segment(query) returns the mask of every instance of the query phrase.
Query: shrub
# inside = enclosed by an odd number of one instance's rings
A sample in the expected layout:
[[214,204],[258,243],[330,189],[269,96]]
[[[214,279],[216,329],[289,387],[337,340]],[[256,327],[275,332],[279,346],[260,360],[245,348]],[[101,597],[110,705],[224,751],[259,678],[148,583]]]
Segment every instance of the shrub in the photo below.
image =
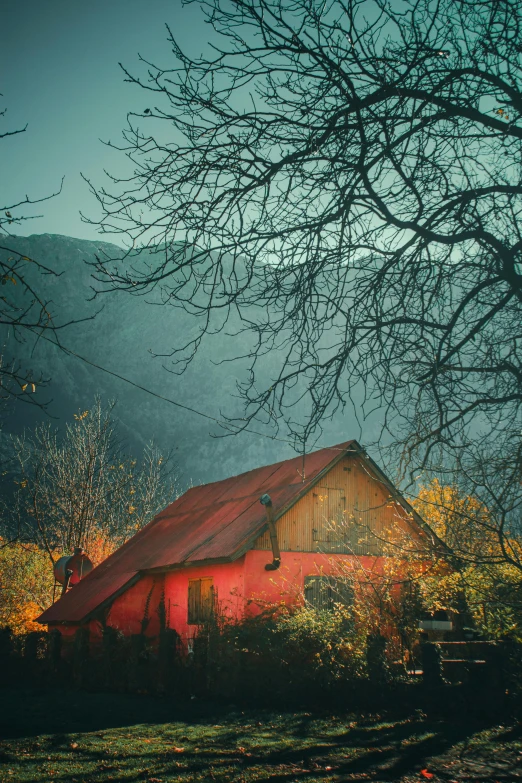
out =
[[273,633],[273,643],[274,649],[281,652],[281,660],[295,669],[295,676],[308,680],[318,681],[327,688],[338,680],[355,678],[363,676],[365,671],[364,652],[365,635],[354,628],[352,619],[348,612],[340,606],[333,611],[319,610],[306,606],[292,612],[284,613],[278,617]]
[[440,646],[436,643],[424,642],[421,646],[422,663],[423,671],[423,680],[425,685],[429,687],[438,688],[444,683],[442,661]]
[[128,681],[129,665],[130,657],[129,653],[130,643],[129,638],[124,636],[122,632],[109,626],[104,626],[102,636],[102,658],[103,678],[107,687],[116,690],[123,690],[127,687]]
[[366,662],[368,675],[372,682],[379,684],[387,682],[390,678],[390,670],[386,655],[386,638],[379,633],[368,634],[366,648]]
[[90,635],[88,626],[81,626],[76,631],[74,638],[72,667],[74,679],[79,688],[88,683],[90,671]]
[[240,697],[244,694],[251,698],[270,701],[275,698],[313,698],[329,692],[340,683],[347,685],[363,678],[365,674],[365,634],[356,629],[348,611],[340,606],[333,611],[318,610],[307,606],[290,608],[282,605],[268,608],[262,614],[234,623],[221,620],[202,628],[197,640],[192,666],[205,670],[207,689],[214,695]]

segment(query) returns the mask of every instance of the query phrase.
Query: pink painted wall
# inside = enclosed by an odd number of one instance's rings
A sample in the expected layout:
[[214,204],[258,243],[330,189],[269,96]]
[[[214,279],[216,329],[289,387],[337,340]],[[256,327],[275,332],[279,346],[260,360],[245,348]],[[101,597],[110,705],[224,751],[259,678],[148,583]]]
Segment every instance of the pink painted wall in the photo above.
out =
[[145,632],[146,636],[154,636],[159,633],[160,627],[158,609],[160,603],[164,581],[164,575],[160,574],[156,576],[145,576],[114,600],[107,618],[107,624],[122,631],[126,635],[137,634],[141,632],[142,620],[146,616],[148,620]]
[[190,567],[171,571],[161,575],[144,577],[115,600],[106,622],[126,634],[139,633],[147,599],[151,591],[148,614],[149,620],[146,631],[146,636],[155,636],[159,631],[159,621],[158,608],[164,588],[165,595],[166,626],[175,629],[184,640],[191,639],[197,631],[198,626],[188,624],[188,587],[189,579],[212,577],[219,604],[219,612],[229,618],[239,619],[244,616],[260,613],[265,605],[283,602],[290,604],[300,600],[304,589],[304,578],[315,574],[338,575],[356,567],[366,569],[369,573],[382,574],[383,558],[370,556],[356,558],[346,555],[297,552],[282,552],[280,568],[276,571],[266,571],[264,566],[272,560],[271,552],[260,550],[251,550],[232,563]]
[[[353,569],[365,569],[367,573],[377,575],[382,573],[385,558],[375,556],[355,557],[349,555],[306,552],[281,552],[281,567],[275,571],[266,571],[264,566],[272,561],[272,553],[265,550],[250,550],[242,557],[231,563],[189,567],[152,576],[145,576],[121,595],[116,598],[110,609],[107,619],[107,624],[122,631],[126,635],[141,633],[142,620],[147,612],[148,621],[145,634],[153,638],[160,630],[158,609],[164,590],[166,619],[167,626],[176,630],[185,642],[196,634],[198,626],[188,624],[188,587],[189,579],[212,577],[218,600],[220,613],[230,618],[239,619],[246,615],[257,615],[265,606],[284,602],[288,604],[301,600],[303,594],[305,577],[317,574],[338,575]],[[91,621],[90,626],[92,639],[101,635],[101,624],[97,621]],[[76,626],[60,626],[60,631],[68,635],[76,630]]]
[[305,577],[320,574],[338,576],[355,570],[377,575],[383,572],[384,558],[375,556],[354,557],[349,555],[300,552],[281,552],[281,567],[275,571],[266,571],[264,566],[272,560],[271,552],[260,550],[249,550],[245,556],[245,595],[247,599],[248,614],[257,614],[268,604],[284,602],[290,604],[302,599]]
[[220,612],[227,617],[237,618],[243,616],[244,606],[244,572],[245,556],[232,563],[203,566],[197,566],[168,572],[165,576],[165,598],[167,625],[177,631],[183,639],[190,639],[195,635],[198,626],[188,624],[188,580],[212,576],[214,589],[217,593]]

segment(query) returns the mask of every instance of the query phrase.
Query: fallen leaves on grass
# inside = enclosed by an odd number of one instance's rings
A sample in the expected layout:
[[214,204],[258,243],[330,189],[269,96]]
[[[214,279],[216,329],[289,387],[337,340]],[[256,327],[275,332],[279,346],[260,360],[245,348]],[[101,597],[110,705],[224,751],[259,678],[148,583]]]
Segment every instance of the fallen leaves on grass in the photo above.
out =
[[109,764],[103,762],[97,765],[98,772],[99,771],[119,771],[119,767],[115,765]]

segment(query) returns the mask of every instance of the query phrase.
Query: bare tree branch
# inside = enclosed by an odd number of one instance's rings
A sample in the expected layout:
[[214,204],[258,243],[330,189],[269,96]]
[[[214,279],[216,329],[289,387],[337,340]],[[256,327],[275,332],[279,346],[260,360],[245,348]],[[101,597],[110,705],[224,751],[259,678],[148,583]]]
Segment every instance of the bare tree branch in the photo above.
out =
[[[469,426],[516,450],[521,428],[522,177],[521,0],[438,0],[406,0],[399,5],[381,0],[197,0],[218,37],[208,56],[190,57],[168,31],[175,61],[169,68],[143,60],[139,76],[124,68],[125,80],[142,87],[150,102],[142,114],[129,114],[121,148],[134,165],[127,178],[112,177],[106,189],[91,186],[101,208],[100,229],[125,235],[131,247],[124,261],[100,258],[94,267],[100,291],[125,290],[137,296],[154,290],[166,305],[181,307],[200,318],[200,333],[172,347],[173,371],[182,372],[207,334],[231,322],[252,333],[251,374],[239,390],[245,400],[244,427],[254,418],[276,426],[282,417],[305,445],[317,437],[322,422],[362,393],[361,418],[380,406],[384,425],[404,447],[411,470],[428,466],[438,447],[460,451],[469,443]],[[267,381],[258,375],[262,357],[268,352],[280,357],[279,371]],[[295,415],[297,401],[305,402],[300,420]]]

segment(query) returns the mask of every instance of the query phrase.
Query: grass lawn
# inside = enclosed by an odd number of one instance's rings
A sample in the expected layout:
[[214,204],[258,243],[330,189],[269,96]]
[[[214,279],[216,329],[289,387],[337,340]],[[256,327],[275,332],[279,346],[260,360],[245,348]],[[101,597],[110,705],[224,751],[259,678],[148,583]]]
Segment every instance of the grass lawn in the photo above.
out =
[[150,783],[206,781],[273,781],[279,783],[330,781],[465,781],[469,783],[522,780],[522,732],[517,724],[498,725],[498,720],[476,722],[464,712],[454,719],[428,717],[420,711],[398,716],[272,710],[225,706],[194,701],[175,704],[174,699],[120,694],[105,694],[30,689],[0,690],[0,781],[95,783],[144,781]]

